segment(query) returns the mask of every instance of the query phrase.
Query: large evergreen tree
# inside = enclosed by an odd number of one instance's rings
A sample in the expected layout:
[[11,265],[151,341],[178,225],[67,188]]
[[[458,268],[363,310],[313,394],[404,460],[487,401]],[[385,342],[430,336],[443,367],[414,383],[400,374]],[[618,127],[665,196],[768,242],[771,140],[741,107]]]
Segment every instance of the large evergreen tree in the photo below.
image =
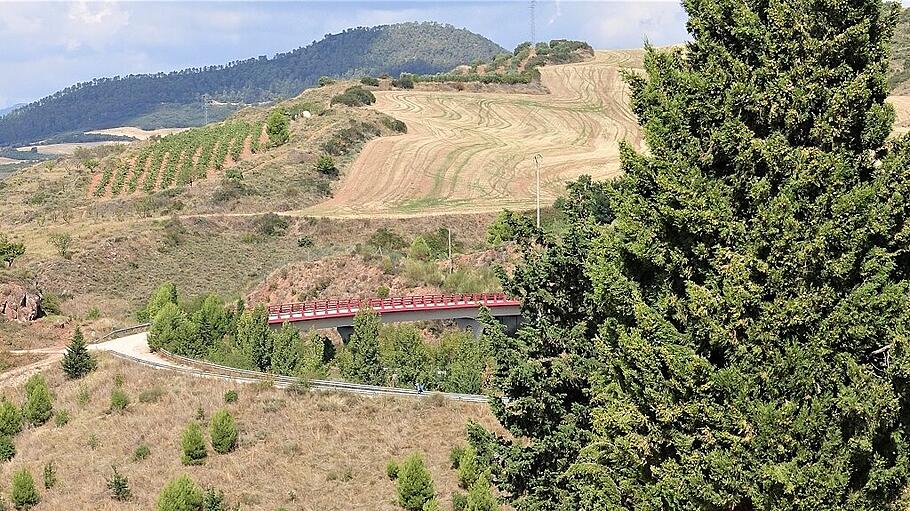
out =
[[644,154],[622,147],[623,176],[605,190],[617,220],[605,226],[591,213],[575,212],[562,239],[550,239],[526,228],[522,237],[526,259],[507,286],[523,298],[529,324],[512,340],[494,330],[491,339],[500,361],[497,384],[506,399],[493,401],[494,412],[520,441],[500,440],[494,460],[498,483],[518,509],[753,510],[888,510],[905,490],[908,476],[908,324],[910,320],[910,223],[910,138],[886,143],[894,116],[885,102],[888,46],[895,12],[879,0],[826,1],[685,0],[692,42],[684,49],[646,52],[644,76],[631,76],[632,103],[650,150]]

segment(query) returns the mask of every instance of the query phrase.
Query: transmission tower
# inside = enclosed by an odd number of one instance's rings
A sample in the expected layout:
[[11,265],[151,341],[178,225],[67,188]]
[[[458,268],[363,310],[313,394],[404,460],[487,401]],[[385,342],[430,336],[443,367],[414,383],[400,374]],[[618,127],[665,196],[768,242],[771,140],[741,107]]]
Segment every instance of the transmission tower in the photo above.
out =
[[204,118],[204,124],[206,125],[209,123],[208,118],[209,120],[208,113],[208,98],[207,94],[204,94],[202,98],[203,102]]
[[536,25],[535,16],[536,4],[536,0],[530,0],[530,41],[533,47],[536,43]]

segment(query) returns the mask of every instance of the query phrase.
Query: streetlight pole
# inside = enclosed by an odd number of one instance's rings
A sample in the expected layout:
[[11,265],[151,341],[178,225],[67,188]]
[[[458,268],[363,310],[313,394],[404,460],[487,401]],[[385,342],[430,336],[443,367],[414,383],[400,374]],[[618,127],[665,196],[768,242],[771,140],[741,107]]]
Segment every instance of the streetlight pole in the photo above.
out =
[[542,157],[540,154],[536,154],[534,158],[536,170],[536,227],[540,228],[541,221],[540,216],[540,177],[539,162]]

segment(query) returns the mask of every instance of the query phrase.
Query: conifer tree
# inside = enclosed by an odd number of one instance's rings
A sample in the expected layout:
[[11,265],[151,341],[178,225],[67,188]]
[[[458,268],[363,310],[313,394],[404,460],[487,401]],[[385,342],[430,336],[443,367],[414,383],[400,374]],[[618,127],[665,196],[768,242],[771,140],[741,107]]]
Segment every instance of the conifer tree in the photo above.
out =
[[210,434],[213,448],[217,453],[225,454],[231,451],[235,448],[238,435],[236,424],[233,416],[226,410],[220,410],[212,416],[210,423]]
[[96,366],[96,362],[87,349],[81,329],[77,327],[73,337],[61,362],[62,368],[65,374],[71,379],[77,379],[82,377],[94,370]]
[[34,480],[27,468],[22,468],[13,474],[12,478],[10,498],[16,510],[26,510],[31,508],[39,503],[40,497],[35,486]]
[[252,368],[262,371],[269,371],[271,367],[272,345],[273,336],[267,321],[267,312],[264,306],[260,304],[252,311],[246,310],[242,312],[237,324],[237,342],[242,352],[250,363]]
[[379,315],[371,310],[363,309],[354,318],[353,332],[345,348],[350,356],[350,360],[342,369],[345,377],[355,381],[368,384],[379,385],[383,384],[382,368],[380,358],[379,336],[381,327],[381,323]]
[[435,491],[432,478],[419,452],[415,452],[402,463],[399,469],[396,483],[399,503],[406,511],[421,511],[426,503],[435,497]]
[[40,374],[36,374],[28,379],[25,386],[26,392],[26,402],[23,407],[22,414],[26,421],[33,426],[39,426],[45,423],[51,417],[52,409],[52,396],[45,380]]
[[491,401],[495,414],[517,439],[493,441],[496,482],[517,509],[633,509],[716,511],[761,509],[870,511],[891,508],[906,488],[908,475],[910,277],[907,218],[910,206],[910,138],[887,141],[895,115],[885,101],[888,46],[895,21],[893,7],[876,0],[767,2],[732,0],[685,0],[692,42],[684,49],[646,51],[643,76],[630,76],[631,100],[649,148],[647,154],[621,147],[624,176],[607,185],[600,201],[608,200],[616,220],[607,225],[591,207],[570,212],[568,232],[557,238],[526,227],[520,238],[525,259],[505,286],[523,301],[528,323],[513,340],[493,329],[490,333],[499,368],[495,383],[506,399]]
[[202,429],[198,423],[194,421],[187,426],[182,435],[181,442],[181,447],[182,451],[181,460],[184,465],[200,465],[204,464],[207,454],[205,442]]

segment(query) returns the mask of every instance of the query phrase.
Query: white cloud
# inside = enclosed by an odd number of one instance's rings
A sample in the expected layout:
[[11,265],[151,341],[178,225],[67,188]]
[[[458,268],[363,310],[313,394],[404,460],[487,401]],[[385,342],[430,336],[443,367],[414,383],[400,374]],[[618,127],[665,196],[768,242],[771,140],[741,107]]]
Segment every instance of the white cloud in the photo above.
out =
[[66,48],[72,51],[87,46],[98,49],[103,48],[114,40],[122,30],[129,25],[130,14],[118,4],[111,2],[88,2],[82,1],[71,4],[67,16],[68,21],[62,26]]

